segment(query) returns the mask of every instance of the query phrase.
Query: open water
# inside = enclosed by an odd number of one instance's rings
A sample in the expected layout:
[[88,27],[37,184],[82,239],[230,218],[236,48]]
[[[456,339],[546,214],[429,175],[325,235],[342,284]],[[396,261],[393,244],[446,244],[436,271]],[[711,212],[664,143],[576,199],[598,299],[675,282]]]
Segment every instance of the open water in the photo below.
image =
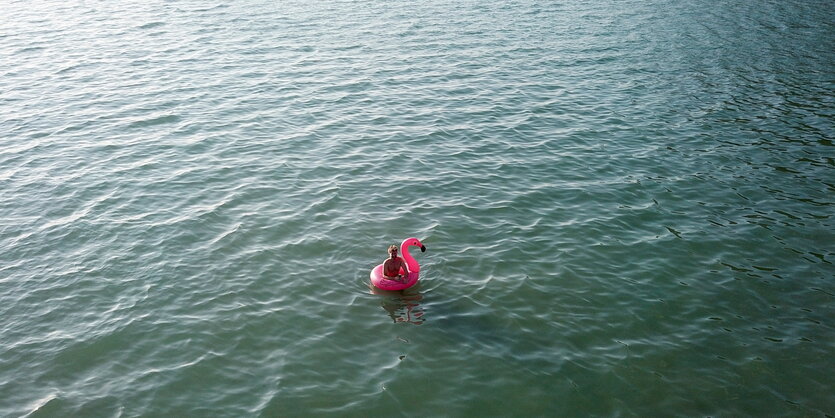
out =
[[[0,1],[0,416],[415,416],[835,416],[835,23],[835,3],[829,0],[353,1]],[[421,238],[429,250],[416,256],[422,267],[420,286],[401,293],[371,292],[368,271],[386,257],[386,247],[410,236]]]

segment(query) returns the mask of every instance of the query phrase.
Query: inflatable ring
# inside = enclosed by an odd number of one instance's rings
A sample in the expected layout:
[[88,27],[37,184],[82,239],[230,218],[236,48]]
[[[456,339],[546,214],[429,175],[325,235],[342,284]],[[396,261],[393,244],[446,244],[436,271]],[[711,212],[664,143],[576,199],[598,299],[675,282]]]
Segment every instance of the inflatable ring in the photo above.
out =
[[[421,252],[425,252],[426,248],[417,238],[410,237],[406,239],[401,243],[400,250],[400,254],[408,266],[409,272],[406,282],[401,282],[384,278],[382,272],[383,264],[380,264],[371,270],[370,277],[371,283],[376,287],[383,290],[402,290],[411,287],[416,284],[419,278],[420,267],[418,263],[410,254],[408,247],[415,246],[420,248]],[[404,273],[402,268],[400,274]]]

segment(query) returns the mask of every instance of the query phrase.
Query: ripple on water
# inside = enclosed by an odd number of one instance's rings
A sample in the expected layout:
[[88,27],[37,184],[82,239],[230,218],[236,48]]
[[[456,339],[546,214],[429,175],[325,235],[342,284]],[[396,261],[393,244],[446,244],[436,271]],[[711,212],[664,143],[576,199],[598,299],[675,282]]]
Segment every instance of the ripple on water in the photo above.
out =
[[[0,153],[0,356],[0,415],[280,415],[438,415],[645,415],[663,408],[689,415],[832,415],[833,395],[819,389],[830,381],[832,278],[832,78],[827,5],[659,3],[542,4],[523,1],[485,4],[365,4],[198,4],[154,5],[9,3],[0,56],[0,124],[8,134]],[[414,235],[426,244],[419,287],[395,293],[368,290],[368,271],[384,258],[386,245]]]

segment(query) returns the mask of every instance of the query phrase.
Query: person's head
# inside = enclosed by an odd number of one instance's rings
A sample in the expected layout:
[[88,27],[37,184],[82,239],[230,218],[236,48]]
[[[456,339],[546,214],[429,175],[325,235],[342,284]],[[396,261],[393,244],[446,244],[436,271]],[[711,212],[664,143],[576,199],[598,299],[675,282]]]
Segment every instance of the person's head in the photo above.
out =
[[391,257],[396,257],[398,252],[397,246],[395,245],[390,245],[388,248],[388,252]]

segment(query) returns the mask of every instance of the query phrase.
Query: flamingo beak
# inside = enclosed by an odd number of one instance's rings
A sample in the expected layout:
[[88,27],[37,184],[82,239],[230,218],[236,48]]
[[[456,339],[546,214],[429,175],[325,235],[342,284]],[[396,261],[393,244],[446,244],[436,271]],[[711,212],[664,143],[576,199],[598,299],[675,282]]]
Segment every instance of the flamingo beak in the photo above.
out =
[[426,251],[426,247],[423,245],[421,245],[421,252],[425,252]]

